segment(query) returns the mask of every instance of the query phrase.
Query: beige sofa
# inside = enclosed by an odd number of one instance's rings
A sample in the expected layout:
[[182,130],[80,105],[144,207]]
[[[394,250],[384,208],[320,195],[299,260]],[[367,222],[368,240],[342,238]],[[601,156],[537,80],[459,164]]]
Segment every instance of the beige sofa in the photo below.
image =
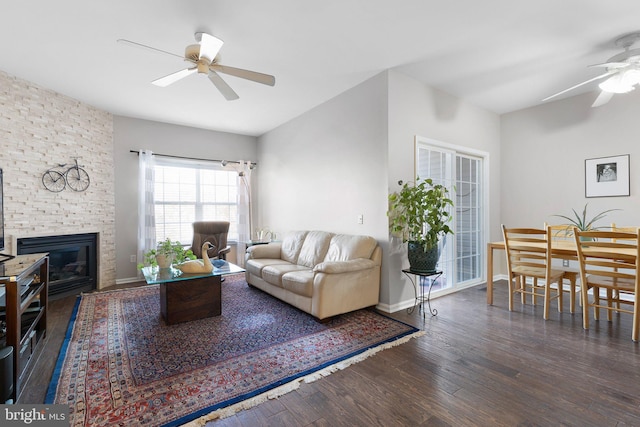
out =
[[321,231],[295,231],[287,234],[281,242],[249,247],[245,256],[246,281],[251,285],[264,291],[310,314],[320,320],[351,311],[375,305],[379,302],[381,250],[374,237],[338,234]]

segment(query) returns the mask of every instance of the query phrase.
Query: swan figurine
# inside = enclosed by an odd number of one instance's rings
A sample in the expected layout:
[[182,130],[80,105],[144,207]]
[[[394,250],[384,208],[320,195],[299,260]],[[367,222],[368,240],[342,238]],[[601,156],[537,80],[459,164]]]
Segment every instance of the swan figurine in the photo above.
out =
[[201,251],[203,259],[191,260],[185,261],[177,265],[178,269],[185,273],[209,273],[213,271],[213,265],[210,260],[207,254],[207,249],[215,246],[209,242],[204,242]]

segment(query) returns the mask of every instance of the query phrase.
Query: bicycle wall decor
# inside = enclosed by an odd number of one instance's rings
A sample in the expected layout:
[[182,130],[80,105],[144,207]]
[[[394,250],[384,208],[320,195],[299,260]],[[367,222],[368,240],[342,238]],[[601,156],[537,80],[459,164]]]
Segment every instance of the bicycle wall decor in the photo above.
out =
[[67,164],[59,164],[56,166],[47,170],[42,177],[42,182],[46,189],[53,192],[59,192],[63,190],[68,186],[72,190],[78,192],[84,191],[90,186],[90,181],[88,173],[78,163],[77,158],[74,158],[74,163],[70,166]]

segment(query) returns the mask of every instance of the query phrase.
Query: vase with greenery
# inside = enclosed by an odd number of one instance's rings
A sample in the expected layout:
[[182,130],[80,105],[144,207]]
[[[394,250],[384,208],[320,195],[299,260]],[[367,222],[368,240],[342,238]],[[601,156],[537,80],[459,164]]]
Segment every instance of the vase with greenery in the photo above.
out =
[[156,249],[151,249],[144,254],[144,263],[138,264],[138,269],[148,265],[149,266],[163,268],[169,268],[174,264],[178,264],[186,260],[197,259],[191,250],[192,249],[185,250],[184,246],[178,241],[172,241],[168,238],[158,244]]
[[595,222],[600,220],[605,217],[607,213],[621,209],[609,209],[596,214],[590,218],[587,215],[588,202],[584,207],[580,215],[575,209],[572,209],[574,216],[556,215],[552,215],[554,216],[562,218],[568,221],[567,227],[565,233],[566,236],[573,236],[573,227],[577,228],[581,231],[586,231],[597,230],[605,228],[609,228],[609,226],[605,226],[599,227],[595,226]]
[[408,243],[408,253],[411,270],[419,272],[433,272],[439,257],[439,248],[438,243],[442,236],[454,233],[448,224],[451,220],[451,215],[449,210],[453,205],[453,201],[448,197],[449,190],[441,184],[434,184],[432,179],[421,180],[417,178],[416,183],[399,181],[398,184],[402,186],[400,190],[389,195],[389,227],[391,234],[400,237],[402,241]]

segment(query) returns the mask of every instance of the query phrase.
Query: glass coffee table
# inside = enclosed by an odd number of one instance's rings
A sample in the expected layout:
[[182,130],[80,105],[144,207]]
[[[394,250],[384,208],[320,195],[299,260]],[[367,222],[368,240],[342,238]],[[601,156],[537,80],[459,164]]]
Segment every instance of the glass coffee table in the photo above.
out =
[[162,269],[155,267],[144,267],[142,271],[147,284],[160,284],[160,307],[162,317],[168,325],[221,315],[222,306],[221,295],[221,280],[223,276],[241,273],[246,270],[236,265],[228,262],[221,268],[214,268],[212,273],[184,273],[176,268]]

